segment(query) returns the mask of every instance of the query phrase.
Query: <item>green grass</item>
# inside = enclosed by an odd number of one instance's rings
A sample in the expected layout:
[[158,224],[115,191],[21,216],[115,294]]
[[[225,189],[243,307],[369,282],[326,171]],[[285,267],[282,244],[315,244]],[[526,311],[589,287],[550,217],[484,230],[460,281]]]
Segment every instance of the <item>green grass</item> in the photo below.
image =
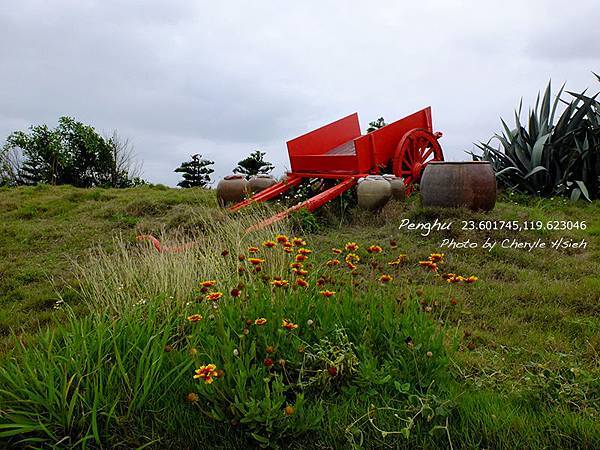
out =
[[[42,187],[0,190],[2,276],[0,306],[5,353],[0,362],[0,438],[10,445],[107,446],[196,447],[205,442],[231,447],[259,445],[306,448],[393,447],[592,448],[600,445],[600,205],[505,197],[489,215],[459,210],[422,210],[416,201],[389,205],[378,215],[359,213],[329,221],[307,237],[311,250],[308,288],[275,288],[267,282],[280,275],[294,283],[288,256],[279,249],[260,249],[266,260],[262,272],[253,274],[247,260],[240,262],[237,255],[287,229],[288,223],[250,236],[242,230],[264,212],[259,210],[232,220],[216,209],[210,192],[152,188],[113,190]],[[438,251],[442,238],[549,240],[562,236],[589,241],[586,250],[447,250],[440,271],[479,277],[475,284],[451,284],[419,267],[417,262]],[[586,230],[556,231],[462,231],[461,220],[586,220]],[[134,240],[136,233],[164,234],[168,244],[191,239],[197,244],[185,253],[159,254]],[[361,245],[359,271],[352,276],[346,267],[329,267],[324,263],[334,256],[330,249],[354,240]],[[402,218],[419,221],[446,220],[455,224],[451,232],[434,232],[427,237],[397,229]],[[225,296],[216,309],[203,298],[196,281],[213,278]],[[209,385],[192,381],[193,369],[212,362],[225,373]],[[407,262],[395,268],[386,264],[399,253],[407,254]],[[373,256],[364,251],[369,244],[382,244],[384,253]],[[284,317],[300,326],[291,332],[280,328]],[[384,286],[376,280],[381,273],[390,273],[395,279]],[[335,216],[334,205],[322,212],[320,223]],[[196,325],[185,320],[193,312],[204,316]],[[319,290],[334,289],[336,296],[324,300]],[[268,319],[264,327],[245,322],[259,317]],[[228,296],[236,285],[243,289],[239,299]],[[198,402],[185,401],[190,391],[199,396]],[[271,369],[264,366],[265,357],[274,360]],[[294,414],[284,415],[286,405],[294,407]],[[35,331],[47,323],[49,330]]]
[[75,305],[77,297],[69,287],[74,282],[73,273],[74,261],[85,257],[88,250],[96,246],[108,248],[112,245],[114,237],[121,234],[133,242],[136,232],[160,234],[163,229],[192,224],[194,212],[216,205],[214,198],[205,191],[169,189],[161,186],[136,188],[127,190],[107,189],[79,189],[68,186],[52,187],[43,185],[35,187],[25,187],[13,189],[0,188],[0,340],[6,346],[6,338],[12,331],[32,332],[63,317],[53,309],[60,297]]

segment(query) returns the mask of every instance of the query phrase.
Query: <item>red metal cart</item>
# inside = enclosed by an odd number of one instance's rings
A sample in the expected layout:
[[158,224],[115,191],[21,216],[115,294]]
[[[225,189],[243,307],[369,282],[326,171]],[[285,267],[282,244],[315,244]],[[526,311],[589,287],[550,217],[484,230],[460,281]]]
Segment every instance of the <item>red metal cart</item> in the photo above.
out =
[[358,115],[355,113],[296,138],[286,142],[292,171],[287,174],[286,179],[229,208],[233,212],[255,202],[262,202],[276,197],[293,187],[299,185],[303,179],[331,179],[340,180],[338,184],[286,210],[255,225],[251,229],[258,229],[283,218],[293,211],[304,208],[313,211],[327,202],[338,196],[356,184],[359,178],[372,174],[389,173],[402,177],[409,193],[413,183],[418,183],[424,168],[431,160],[443,160],[443,154],[438,140],[443,134],[432,130],[431,107],[426,108],[365,135],[361,135]]

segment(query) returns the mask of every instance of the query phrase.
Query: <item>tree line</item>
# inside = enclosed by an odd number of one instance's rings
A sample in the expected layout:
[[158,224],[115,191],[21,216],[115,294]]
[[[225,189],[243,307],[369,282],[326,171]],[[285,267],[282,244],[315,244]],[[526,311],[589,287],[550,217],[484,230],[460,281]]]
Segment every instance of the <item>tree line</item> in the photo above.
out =
[[[48,184],[60,185],[69,184],[78,187],[102,187],[125,188],[147,183],[140,177],[141,171],[129,140],[121,138],[116,131],[111,136],[102,136],[92,127],[67,116],[62,116],[54,129],[44,124],[31,126],[27,131],[15,131],[8,136],[5,143],[0,149],[0,186],[10,186]],[[183,188],[208,186],[211,182],[214,162],[203,158],[201,154],[194,154],[189,161],[184,161],[175,171],[183,176],[178,185]],[[246,158],[240,161],[233,171],[249,178],[254,175],[270,173],[274,168],[272,164],[264,159],[265,153],[257,150]]]
[[146,183],[140,178],[140,166],[136,163],[133,149],[128,140],[122,138],[115,132],[110,136],[102,136],[92,126],[86,125],[70,117],[62,116],[54,129],[44,125],[32,126],[27,132],[17,131],[10,134],[0,149],[0,185],[5,185],[68,184],[79,187],[89,187],[100,186],[122,188]]
[[[31,126],[28,131],[16,131],[10,134],[0,149],[0,186],[34,185],[42,183],[59,185],[68,184],[78,187],[93,187],[98,186],[120,188],[130,187],[147,183],[140,177],[140,166],[136,161],[132,146],[128,140],[121,137],[115,132],[109,136],[102,136],[92,127],[67,116],[59,118],[57,126],[53,129],[45,125]],[[212,183],[211,176],[214,171],[214,161],[203,158],[201,154],[193,154],[188,161],[183,162],[174,171],[181,174],[182,179],[177,185],[183,188],[206,187]],[[238,162],[233,172],[244,176],[248,179],[252,176],[271,173],[274,168],[273,164],[264,159],[266,153],[257,149],[247,157]],[[385,125],[384,118],[370,123],[369,133]]]

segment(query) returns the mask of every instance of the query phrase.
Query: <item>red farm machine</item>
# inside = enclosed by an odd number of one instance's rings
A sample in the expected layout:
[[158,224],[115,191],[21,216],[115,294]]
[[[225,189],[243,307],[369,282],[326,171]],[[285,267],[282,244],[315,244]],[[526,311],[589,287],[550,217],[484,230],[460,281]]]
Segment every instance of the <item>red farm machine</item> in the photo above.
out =
[[259,229],[283,218],[292,212],[303,208],[313,211],[329,201],[337,197],[355,185],[360,178],[375,174],[390,173],[402,177],[409,193],[413,183],[418,183],[423,170],[430,161],[443,159],[443,153],[438,141],[443,133],[433,132],[431,113],[432,108],[428,107],[367,134],[362,136],[357,113],[355,113],[289,141],[287,145],[291,168],[284,180],[229,208],[230,211],[236,211],[255,202],[262,202],[276,197],[307,179],[321,179],[339,182],[308,199],[255,225],[250,229]]

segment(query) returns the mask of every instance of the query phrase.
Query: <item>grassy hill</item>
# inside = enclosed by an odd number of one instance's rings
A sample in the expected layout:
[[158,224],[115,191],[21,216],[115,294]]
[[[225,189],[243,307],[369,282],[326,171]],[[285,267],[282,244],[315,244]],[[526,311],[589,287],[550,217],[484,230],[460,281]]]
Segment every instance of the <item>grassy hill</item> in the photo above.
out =
[[45,185],[12,189],[0,188],[0,336],[5,337],[13,331],[18,332],[36,330],[62,316],[54,307],[57,300],[62,299],[77,304],[77,297],[72,289],[74,264],[87,254],[88,250],[96,246],[110,248],[114,238],[121,235],[130,240],[135,238],[136,232],[160,234],[163,229],[172,229],[188,223],[196,210],[217,205],[210,192],[194,189],[188,190],[170,189],[163,186],[138,188],[126,190],[112,189],[79,189],[68,186],[52,187]]
[[[441,447],[600,447],[600,204],[504,197],[489,215],[458,210],[423,210],[415,198],[405,204],[391,203],[378,215],[356,212],[339,220],[333,205],[318,218],[323,225],[302,236],[310,249],[307,290],[270,284],[280,276],[294,284],[286,255],[261,246],[278,232],[291,233],[288,222],[256,235],[244,235],[242,226],[217,209],[211,191],[148,187],[120,190],[41,186],[0,190],[0,331],[5,355],[0,363],[0,381],[11,385],[12,396],[0,393],[10,407],[0,407],[0,438],[14,446],[22,437],[44,438],[44,442],[68,445],[177,446],[225,435],[232,446],[255,444],[290,447]],[[466,229],[474,222],[495,220],[545,225],[563,221],[585,221],[585,229],[521,230]],[[227,292],[240,287],[242,304],[231,298],[213,311],[197,287],[201,279],[218,281]],[[191,251],[163,256],[134,238],[143,232],[158,235],[171,242],[195,241]],[[550,242],[562,238],[586,242],[586,248],[536,249],[500,248],[501,241]],[[189,373],[212,358],[225,371],[211,384],[193,385]],[[439,248],[443,239],[499,242],[493,250]],[[412,223],[453,222],[451,230],[423,233],[397,228],[406,218]],[[342,257],[330,251],[356,241],[360,259],[355,272],[349,272]],[[444,253],[437,275],[418,265],[432,253]],[[259,246],[258,255],[266,261],[260,274],[248,263],[248,246]],[[450,272],[479,278],[475,283],[450,283],[438,275]],[[54,376],[57,392],[29,380],[34,372],[42,381]],[[288,333],[278,325],[285,314],[300,326]],[[202,333],[184,318],[198,311],[202,316]],[[268,321],[263,335],[257,325],[240,322],[264,316]],[[326,304],[318,292],[327,289],[337,294]],[[258,210],[238,219],[249,223],[262,213]],[[115,393],[93,391],[116,382]],[[365,252],[370,245],[382,246],[382,253]],[[402,253],[407,261],[390,265]],[[380,280],[382,273],[393,277],[388,283]],[[246,349],[248,357],[231,356]],[[327,262],[339,258],[339,268]]]

